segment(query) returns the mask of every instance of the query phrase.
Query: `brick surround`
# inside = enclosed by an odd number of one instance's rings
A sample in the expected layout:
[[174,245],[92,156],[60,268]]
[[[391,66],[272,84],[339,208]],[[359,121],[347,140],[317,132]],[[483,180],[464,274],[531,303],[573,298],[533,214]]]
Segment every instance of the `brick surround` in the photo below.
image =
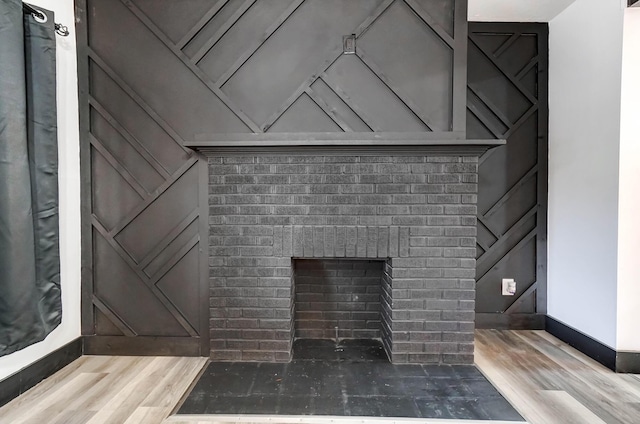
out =
[[210,255],[210,320],[212,359],[235,361],[289,361],[295,332],[295,290],[292,265],[295,259],[321,259],[352,258],[384,261],[380,290],[381,322],[380,334],[393,363],[443,363],[468,364],[473,362],[476,234],[477,157],[412,155],[382,156],[346,155],[252,155],[239,153],[209,157]]

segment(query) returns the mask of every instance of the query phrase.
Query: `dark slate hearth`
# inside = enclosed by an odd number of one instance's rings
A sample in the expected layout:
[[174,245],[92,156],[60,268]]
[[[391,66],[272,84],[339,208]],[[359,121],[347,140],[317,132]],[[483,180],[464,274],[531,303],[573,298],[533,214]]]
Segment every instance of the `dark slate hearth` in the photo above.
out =
[[294,345],[294,360],[290,363],[269,363],[211,362],[179,410],[177,414],[256,414],[361,416],[524,421],[521,417],[474,366],[458,365],[396,365],[389,363],[378,342],[349,340],[339,343],[325,340],[299,340]]

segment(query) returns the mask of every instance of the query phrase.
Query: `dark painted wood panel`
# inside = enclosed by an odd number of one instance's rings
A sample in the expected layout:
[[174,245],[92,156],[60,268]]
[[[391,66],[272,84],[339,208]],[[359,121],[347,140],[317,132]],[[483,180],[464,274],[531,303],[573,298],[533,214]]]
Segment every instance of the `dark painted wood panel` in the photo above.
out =
[[307,92],[318,105],[322,107],[325,112],[345,131],[360,132],[370,132],[371,128],[325,83],[322,79],[318,78],[311,86]]
[[[395,2],[358,40],[358,54],[367,65],[377,70],[377,75],[385,80],[396,94],[411,104],[411,109],[417,114],[435,131],[450,131],[452,122],[452,98],[451,93],[453,70],[453,49],[404,2]],[[389,46],[389,34],[393,34],[394,46]]]
[[288,17],[302,1],[299,0],[261,0],[255,2],[204,56],[198,65],[204,71],[219,85],[225,83],[221,79],[238,66],[243,64],[243,60],[249,59],[245,55],[255,52],[266,39],[265,37],[271,33],[270,29],[279,24],[279,19]]
[[135,181],[143,189],[145,193],[150,193],[157,189],[164,181],[163,175],[153,167],[152,163],[156,165],[155,161],[150,158],[145,158],[145,152],[140,153],[141,148],[139,142],[128,135],[124,130],[118,131],[114,126],[120,127],[116,122],[113,126],[106,120],[111,116],[106,117],[99,112],[94,108],[91,109],[91,118],[92,136],[95,138],[94,143],[99,144],[121,166],[126,169],[131,176]]
[[422,132],[429,131],[428,127],[398,96],[392,89],[376,76],[374,72],[356,55],[342,55],[326,72],[322,79],[371,127],[376,131],[391,132]]
[[[196,131],[215,132],[224,127],[231,132],[248,132],[249,129],[191,68],[185,66],[186,56],[180,57],[180,52],[171,49],[126,5],[122,1],[89,0],[89,45],[96,55],[108,64],[117,74],[184,138],[192,138]],[[188,99],[188,108],[184,105]]]
[[127,87],[123,88],[113,79],[118,77],[104,62],[105,71],[98,63],[91,60],[91,95],[97,105],[104,109],[130,137],[140,142],[148,152],[149,156],[163,169],[170,174],[176,172],[192,153],[189,149],[185,149],[176,142],[177,134],[167,133],[172,130],[167,127],[165,122],[156,122],[145,110],[146,105],[140,106],[131,96],[131,90]]
[[200,351],[200,342],[198,338],[171,337],[122,337],[100,336],[84,336],[83,341],[84,355],[103,355],[108,352],[109,355],[136,356],[201,356]]
[[307,130],[313,132],[342,132],[341,127],[307,94],[304,93],[294,101],[294,102],[275,122],[268,130],[268,132],[281,133],[298,133]]
[[[197,198],[198,184],[197,166],[193,165],[183,175],[171,182],[170,186],[136,217],[132,219],[127,218],[127,225],[114,237],[117,241],[138,263],[153,249],[182,221],[198,208]],[[148,224],[153,222],[155,225]]]
[[382,0],[360,1],[334,0],[306,0],[237,72],[221,89],[244,110],[259,126],[268,125],[275,115],[282,113],[282,108],[296,98],[300,87],[305,88],[312,83],[316,76],[342,54],[342,39],[344,35],[355,33],[359,25],[373,13]]
[[545,330],[545,315],[540,314],[522,313],[503,314],[489,313],[476,313],[476,329],[485,329],[536,330]]
[[192,0],[186,1],[164,0],[134,0],[134,2],[144,13],[148,15],[153,22],[160,27],[165,34],[176,43],[184,37],[188,30],[198,23],[201,17],[207,13],[218,0],[214,1],[210,0]]
[[[218,11],[190,41],[186,45],[183,49],[183,52],[197,63],[199,58],[203,57],[211,47],[209,43],[213,40],[219,40],[236,20],[240,18],[255,1],[239,0],[229,0],[224,2],[222,7]],[[155,13],[164,13],[158,11]]]
[[[212,13],[216,3],[195,1],[184,2],[180,11],[171,3],[163,10],[153,8],[149,2],[89,0],[84,15],[81,1],[79,7],[80,28],[84,25],[88,43],[80,46],[82,63],[87,62],[83,100],[86,106],[82,120],[86,138],[83,152],[89,152],[90,164],[83,162],[83,169],[91,186],[90,218],[91,234],[84,234],[85,246],[91,253],[90,275],[83,274],[83,334],[99,336],[89,343],[93,353],[135,352],[186,354],[208,353],[208,338],[200,339],[199,334],[208,334],[208,309],[206,299],[202,294],[208,278],[201,262],[206,263],[206,240],[201,240],[202,220],[207,221],[207,210],[201,206],[201,169],[206,169],[206,161],[184,146],[184,138],[213,125],[217,128],[223,122],[236,131],[249,131],[241,118],[216,95],[205,76],[190,68],[188,61],[174,45],[186,45],[195,34],[189,34],[193,26],[204,25],[203,18]],[[167,19],[167,13],[174,14],[173,21]],[[113,38],[111,31],[120,32]]]
[[136,272],[133,261],[127,258],[126,254],[117,248],[113,241],[105,239],[97,230],[94,234],[95,251],[95,281],[95,302],[104,314],[106,308],[112,314],[111,318],[116,321],[113,323],[125,332],[128,328],[132,335],[147,335],[188,336],[188,332],[180,323],[165,304],[166,300],[140,272]]
[[[490,150],[480,158],[479,167],[476,309],[478,327],[483,328],[542,328],[540,318],[545,313],[546,268],[547,122],[547,89],[548,27],[544,24],[515,24],[472,23],[469,27],[467,123],[467,136],[478,138],[506,138],[506,145]],[[514,278],[519,286],[515,296],[501,296],[501,278]]]
[[123,175],[117,171],[123,167],[116,167],[109,163],[105,157],[97,149],[91,148],[92,194],[92,212],[104,227],[109,230],[117,225],[122,219],[126,215],[131,212],[142,199],[142,194],[137,192],[131,185],[136,183],[129,184]]

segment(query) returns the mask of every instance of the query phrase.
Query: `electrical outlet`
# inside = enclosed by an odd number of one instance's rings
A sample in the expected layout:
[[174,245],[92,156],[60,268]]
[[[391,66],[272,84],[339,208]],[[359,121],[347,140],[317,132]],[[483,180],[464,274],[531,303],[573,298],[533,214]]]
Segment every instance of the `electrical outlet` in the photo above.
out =
[[516,294],[517,289],[515,280],[511,278],[503,278],[502,281],[502,295],[507,296],[512,296]]
[[354,34],[350,34],[352,35],[347,35],[343,36],[343,53],[346,54],[355,54],[356,52],[356,35]]

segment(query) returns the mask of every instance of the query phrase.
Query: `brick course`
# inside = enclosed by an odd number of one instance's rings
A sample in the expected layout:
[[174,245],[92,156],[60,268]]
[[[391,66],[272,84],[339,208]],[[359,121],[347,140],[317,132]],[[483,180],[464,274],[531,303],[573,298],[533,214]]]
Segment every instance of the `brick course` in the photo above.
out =
[[391,359],[396,363],[473,363],[473,342],[477,172],[477,157],[280,155],[267,156],[235,155],[209,158],[211,353],[212,360],[289,361],[294,334],[294,293],[292,258],[359,258],[385,261],[380,288],[380,303],[389,305],[389,311],[381,314],[380,334]]

